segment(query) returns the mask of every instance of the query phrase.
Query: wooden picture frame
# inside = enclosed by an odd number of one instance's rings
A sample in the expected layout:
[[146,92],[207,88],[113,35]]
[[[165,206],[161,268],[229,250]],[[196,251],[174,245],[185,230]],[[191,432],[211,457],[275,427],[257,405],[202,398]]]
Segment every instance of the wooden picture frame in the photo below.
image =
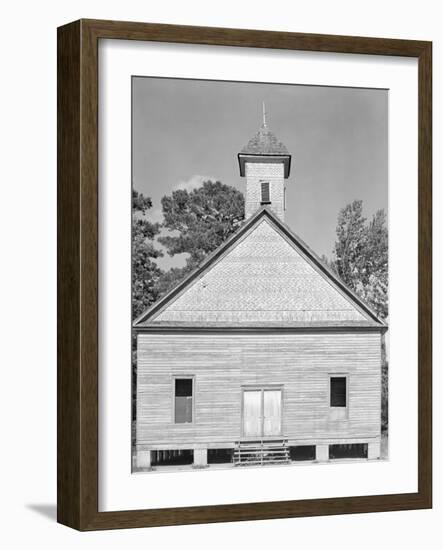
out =
[[[266,519],[430,508],[432,504],[432,443],[431,302],[432,294],[431,281],[432,127],[432,43],[423,41],[322,35],[93,20],[80,20],[58,28],[58,460],[58,522],[82,531],[91,530]],[[98,43],[100,39],[133,40],[343,53],[418,58],[419,113],[418,128],[419,287],[418,418],[418,491],[413,493],[287,501],[109,512],[98,511],[98,219]]]

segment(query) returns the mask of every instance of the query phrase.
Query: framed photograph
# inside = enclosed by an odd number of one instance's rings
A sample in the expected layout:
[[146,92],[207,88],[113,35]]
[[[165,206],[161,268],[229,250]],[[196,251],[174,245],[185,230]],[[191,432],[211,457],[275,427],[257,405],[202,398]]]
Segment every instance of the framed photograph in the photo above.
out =
[[431,235],[432,48],[431,42],[88,20],[81,20],[58,28],[58,522],[80,530],[91,530],[430,508],[432,504]]

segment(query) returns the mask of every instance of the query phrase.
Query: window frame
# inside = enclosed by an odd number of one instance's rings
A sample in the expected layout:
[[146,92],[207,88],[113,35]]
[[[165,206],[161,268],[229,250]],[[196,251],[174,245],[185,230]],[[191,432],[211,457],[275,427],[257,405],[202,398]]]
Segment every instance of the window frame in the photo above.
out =
[[[271,198],[271,182],[268,180],[260,180],[260,204],[263,205],[268,205],[272,203]],[[267,184],[268,188],[268,199],[266,202],[263,198],[263,184]]]
[[[328,403],[329,420],[343,420],[349,418],[349,382],[350,380],[349,373],[345,372],[329,372],[328,375],[328,391],[327,395]],[[346,406],[331,406],[331,382],[332,378],[345,378],[346,382]]]
[[[176,426],[183,425],[187,426],[195,424],[195,406],[196,388],[196,384],[195,375],[182,374],[172,375],[172,423]],[[192,380],[192,400],[191,413],[192,417],[191,422],[176,422],[176,380],[188,380]]]

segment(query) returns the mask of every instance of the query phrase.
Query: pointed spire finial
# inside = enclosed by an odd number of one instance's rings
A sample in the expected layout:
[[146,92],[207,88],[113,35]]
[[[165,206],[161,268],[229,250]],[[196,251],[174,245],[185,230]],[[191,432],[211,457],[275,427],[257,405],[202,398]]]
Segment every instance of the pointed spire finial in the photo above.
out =
[[266,118],[266,112],[265,103],[263,100],[263,127],[267,127]]

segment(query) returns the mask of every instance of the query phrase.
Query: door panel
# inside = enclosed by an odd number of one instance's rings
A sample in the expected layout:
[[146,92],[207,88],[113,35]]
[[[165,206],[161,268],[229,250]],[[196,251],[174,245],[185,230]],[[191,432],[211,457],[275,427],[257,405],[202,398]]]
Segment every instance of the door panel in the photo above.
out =
[[244,424],[243,429],[244,436],[249,437],[261,436],[262,428],[261,403],[262,402],[260,390],[255,390],[251,391],[244,391],[243,396],[244,401],[243,420]]
[[263,436],[269,436],[280,435],[281,431],[281,390],[264,390],[263,403],[264,412],[263,415],[264,418],[263,423]]
[[282,398],[282,394],[281,390],[261,389],[256,390],[247,390],[243,392],[243,436],[248,437],[261,437],[265,436],[269,437],[274,436],[281,435]]

